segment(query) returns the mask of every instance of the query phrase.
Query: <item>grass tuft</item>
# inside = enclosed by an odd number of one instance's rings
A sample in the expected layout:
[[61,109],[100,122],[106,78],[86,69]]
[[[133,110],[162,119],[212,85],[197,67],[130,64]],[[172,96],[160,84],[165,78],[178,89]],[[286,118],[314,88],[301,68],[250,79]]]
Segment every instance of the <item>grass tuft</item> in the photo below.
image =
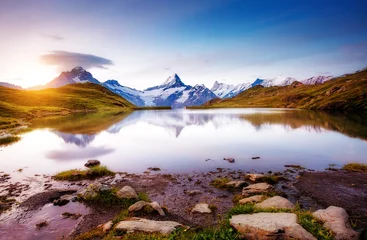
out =
[[110,176],[115,174],[115,173],[111,171],[105,166],[95,166],[85,170],[74,169],[61,172],[55,175],[53,179],[58,180],[77,181],[87,179],[94,179],[105,176]]
[[1,138],[0,139],[0,146],[7,146],[19,141],[21,138],[18,136],[7,136],[9,137]]
[[299,224],[319,240],[330,240],[334,239],[332,232],[324,227],[323,228],[323,223],[314,218],[310,212],[306,211],[298,211],[297,213]]
[[351,163],[344,165],[342,169],[345,170],[355,172],[367,172],[367,164],[354,163]]
[[210,185],[216,188],[221,189],[233,190],[234,188],[234,186],[228,185],[226,184],[230,182],[230,179],[226,178],[217,178],[212,181],[211,181]]

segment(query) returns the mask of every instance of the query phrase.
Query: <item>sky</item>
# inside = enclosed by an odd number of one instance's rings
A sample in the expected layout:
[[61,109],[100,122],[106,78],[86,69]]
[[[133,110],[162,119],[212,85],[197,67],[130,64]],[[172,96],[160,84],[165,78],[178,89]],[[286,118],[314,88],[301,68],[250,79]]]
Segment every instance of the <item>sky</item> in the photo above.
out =
[[293,77],[300,80],[317,75],[331,75],[335,76],[356,71],[367,66],[367,1],[363,0],[278,0],[260,0],[256,1],[240,0],[113,0],[106,1],[89,0],[0,0],[0,82],[7,82],[26,87],[47,83],[59,75],[62,71],[68,71],[77,66],[81,66],[89,71],[100,81],[115,79],[123,85],[141,89],[161,84],[173,73],[177,73],[183,82],[190,85],[201,84],[211,87],[215,81],[233,84],[251,82],[258,78]]

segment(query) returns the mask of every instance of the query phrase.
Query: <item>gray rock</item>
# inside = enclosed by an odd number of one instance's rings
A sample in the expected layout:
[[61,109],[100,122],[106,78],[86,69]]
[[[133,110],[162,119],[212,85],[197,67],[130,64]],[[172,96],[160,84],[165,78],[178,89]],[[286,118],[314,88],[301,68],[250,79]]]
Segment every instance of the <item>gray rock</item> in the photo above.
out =
[[160,203],[154,202],[150,203],[143,201],[138,201],[129,207],[128,210],[130,212],[138,211],[145,207],[145,206],[149,206],[156,210],[161,216],[165,216],[165,214],[163,210],[159,204]]
[[225,184],[228,186],[236,188],[244,187],[248,185],[245,181],[237,180],[233,180],[235,181],[231,181]]
[[230,163],[234,163],[235,161],[235,159],[233,158],[223,158],[223,160],[228,161]]
[[138,196],[133,188],[129,186],[125,186],[122,188],[116,193],[117,197],[121,198],[130,199],[132,198],[137,199],[138,197]]
[[98,160],[92,159],[94,160],[88,160],[86,164],[85,162],[85,167],[91,168],[89,167],[91,167],[100,165],[100,161]]
[[266,193],[274,190],[274,187],[266,183],[259,183],[251,185],[250,185],[244,188],[243,187],[242,194],[244,196],[248,196],[258,194]]
[[108,222],[104,224],[99,225],[96,227],[101,228],[103,229],[101,230],[105,233],[109,231],[112,227],[113,226],[113,222],[111,221]]
[[230,225],[234,227],[238,231],[243,234],[245,238],[251,240],[260,239],[264,240],[285,239],[296,239],[313,240],[317,240],[311,233],[307,232],[302,226],[297,223],[297,218],[296,214],[290,213],[257,213],[253,214],[247,214],[235,215],[231,217],[230,221]]
[[242,205],[249,203],[254,203],[261,202],[263,200],[264,196],[262,195],[257,195],[249,197],[239,200],[239,204],[243,204]]
[[333,206],[331,206],[324,210],[319,210],[313,213],[313,216],[319,220],[323,221],[324,223],[324,227],[330,229],[335,235],[335,239],[338,240],[350,240],[359,239],[359,234],[351,228],[351,227],[348,221],[349,217],[345,209],[339,207]]
[[120,174],[116,173],[114,178],[111,183],[111,184],[115,184],[122,181],[123,180]]
[[193,213],[210,213],[212,212],[211,209],[210,209],[208,204],[204,203],[199,203],[198,205],[197,203],[191,211]]
[[263,178],[265,176],[262,174],[258,174],[255,173],[251,174],[247,174],[246,177],[248,179],[251,181],[255,182],[256,181],[259,179]]
[[267,208],[284,209],[294,209],[295,207],[293,203],[292,203],[288,200],[282,197],[278,196],[274,196],[274,197],[269,198],[260,203],[256,203],[255,207],[260,208]]
[[178,228],[178,227],[182,226],[180,223],[172,221],[156,221],[140,218],[132,218],[127,220],[119,222],[116,226],[115,229],[125,231],[129,233],[137,232],[154,233],[159,233],[164,235],[168,235]]

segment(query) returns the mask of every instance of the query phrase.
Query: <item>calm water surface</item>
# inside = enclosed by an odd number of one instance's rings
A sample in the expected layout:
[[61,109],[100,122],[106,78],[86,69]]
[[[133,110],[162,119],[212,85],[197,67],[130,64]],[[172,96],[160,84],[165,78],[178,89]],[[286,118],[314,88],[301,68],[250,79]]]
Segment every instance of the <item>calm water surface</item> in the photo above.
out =
[[[112,170],[141,173],[149,167],[159,167],[165,172],[178,172],[206,171],[220,167],[236,169],[266,171],[282,170],[285,164],[298,164],[311,169],[322,170],[333,164],[342,165],[349,162],[367,163],[367,126],[345,117],[338,117],[310,111],[277,109],[218,109],[214,110],[184,110],[138,111],[117,116],[77,115],[34,122],[32,126],[35,130],[23,135],[22,140],[12,145],[0,148],[1,171],[12,172],[23,167],[25,174],[53,174],[59,171],[74,168],[82,168],[87,159],[98,159]],[[228,163],[222,159],[231,157],[235,159],[235,163]],[[257,160],[252,160],[252,157],[261,157]]]

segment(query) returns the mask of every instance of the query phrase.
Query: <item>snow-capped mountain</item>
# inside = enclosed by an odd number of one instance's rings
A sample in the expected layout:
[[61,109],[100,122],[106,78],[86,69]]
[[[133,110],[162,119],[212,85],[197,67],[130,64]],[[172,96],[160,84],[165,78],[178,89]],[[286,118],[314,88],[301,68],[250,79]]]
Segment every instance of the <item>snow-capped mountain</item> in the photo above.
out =
[[266,87],[274,86],[275,84],[275,80],[273,79],[261,79],[257,78],[250,86],[249,88],[259,85],[263,85],[261,86]]
[[23,88],[20,86],[5,82],[0,82],[0,86],[6,87],[14,89],[22,90]]
[[132,103],[137,106],[145,106],[145,105],[144,101],[140,98],[140,95],[144,92],[135,89],[120,85],[118,81],[116,80],[107,80],[106,82],[102,83],[102,85],[112,91],[121,96]]
[[304,84],[309,85],[316,84],[320,84],[332,79],[334,77],[332,76],[315,76],[310,78],[309,78],[302,81],[300,81]]
[[290,85],[294,82],[298,80],[296,79],[291,77],[287,77],[287,78],[281,81],[278,85],[281,86],[286,86]]
[[97,84],[101,84],[100,83],[97,79],[93,78],[92,74],[81,67],[76,67],[71,70],[72,71],[62,72],[60,75],[50,82],[42,86],[37,86],[33,88],[30,89],[34,89],[56,88],[70,84],[80,83],[89,82]]
[[134,89],[120,85],[117,81],[113,80],[106,81],[103,86],[120,95],[134,104],[138,106],[167,106],[176,107],[195,106],[200,105],[216,97],[216,95],[203,85],[197,85],[193,87],[183,83],[177,74],[172,74],[163,84],[145,89],[144,91]]
[[221,98],[230,98],[237,95],[242,92],[246,90],[250,87],[251,84],[249,83],[245,83],[236,85],[232,85],[223,83],[218,83],[220,82],[216,81],[211,89],[211,91]]

